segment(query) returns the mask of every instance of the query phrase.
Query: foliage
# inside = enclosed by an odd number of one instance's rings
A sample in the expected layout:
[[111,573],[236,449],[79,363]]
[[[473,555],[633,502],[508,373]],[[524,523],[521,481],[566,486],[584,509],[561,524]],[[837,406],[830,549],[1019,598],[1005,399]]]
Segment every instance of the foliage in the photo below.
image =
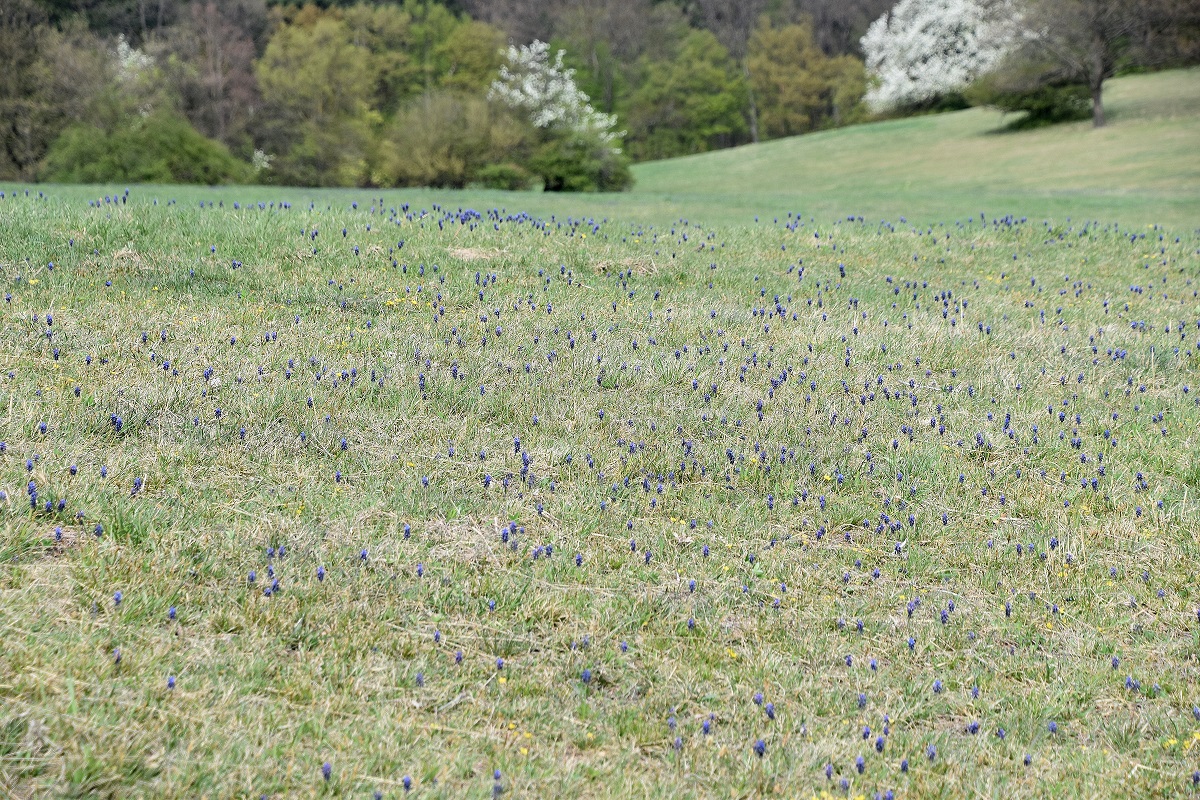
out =
[[726,50],[709,31],[692,30],[669,57],[644,62],[638,88],[631,99],[629,113],[629,149],[638,160],[665,158],[726,147],[746,141],[748,127],[745,114],[747,106],[747,87],[745,79]]
[[374,87],[369,50],[353,41],[349,28],[340,20],[323,16],[312,25],[290,24],[276,31],[255,70],[266,108],[262,137],[266,151],[276,156],[269,178],[282,183],[306,185],[354,185],[362,180],[367,171],[367,158],[372,126],[379,120],[369,103]]
[[1022,115],[1005,126],[1011,130],[1022,130],[1060,123],[1083,120],[1091,116],[1089,88],[1085,85],[1076,83],[1052,85],[1035,78],[1031,80],[1016,80],[1012,74],[1002,69],[977,81],[965,94],[973,105],[986,105],[1008,113],[1017,113]]
[[183,118],[169,111],[159,111],[144,117],[137,117],[113,130],[108,131],[86,124],[69,127],[52,145],[45,159],[41,174],[43,180],[74,183],[127,182],[134,183],[182,183],[213,184],[246,182],[251,176],[250,168],[232,156],[224,146],[201,135]]
[[[504,108],[490,104],[481,97],[441,91],[422,97],[397,114],[382,137],[371,182],[383,186],[434,186],[460,188],[476,181],[507,188],[522,188],[530,182],[530,175],[514,165],[530,147],[531,131]],[[489,164],[496,168],[484,173]]]
[[387,119],[409,101],[427,93],[442,89],[458,92],[478,93],[486,89],[502,62],[503,35],[490,25],[457,16],[441,5],[408,0],[402,5],[355,5],[330,16],[345,22],[353,43],[366,49],[370,56],[373,89],[371,105]]
[[489,189],[511,191],[530,189],[534,182],[534,176],[526,169],[518,164],[510,162],[488,164],[482,167],[475,173],[473,184]]
[[549,56],[549,44],[537,41],[528,46],[510,48],[504,65],[489,92],[490,98],[525,116],[537,134],[538,141],[527,167],[541,178],[546,191],[620,191],[633,184],[627,161],[618,144],[625,132],[614,130],[616,118],[593,109],[588,96],[574,83],[574,70],[564,66],[564,52],[560,49],[551,63]]
[[901,0],[892,10],[872,23],[862,41],[867,70],[872,82],[865,99],[873,111],[880,112],[933,103],[941,96],[963,90],[973,81],[995,67],[1014,45],[1016,8],[1011,0]]
[[633,185],[633,177],[626,158],[603,141],[585,134],[569,130],[556,130],[544,136],[528,162],[528,168],[542,180],[544,190],[554,192],[614,192],[628,190]]
[[526,114],[535,128],[570,132],[581,137],[593,138],[615,150],[623,133],[615,130],[616,118],[593,108],[587,95],[580,90],[574,80],[575,71],[564,66],[565,51],[558,50],[552,64],[549,58],[549,44],[535,40],[531,45],[508,48],[506,63],[500,67],[499,76],[491,85],[488,97]]
[[844,124],[862,119],[861,100],[866,87],[862,62],[851,56],[828,57],[815,45],[811,24],[795,24],[779,28],[770,27],[765,17],[750,39],[747,66],[757,109],[760,135],[764,138],[789,136],[837,124]]

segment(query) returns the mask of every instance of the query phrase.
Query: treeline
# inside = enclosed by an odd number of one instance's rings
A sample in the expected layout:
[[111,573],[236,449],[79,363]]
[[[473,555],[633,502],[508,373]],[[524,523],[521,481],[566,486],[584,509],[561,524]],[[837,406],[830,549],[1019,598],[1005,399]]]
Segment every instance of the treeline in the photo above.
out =
[[[408,0],[386,3],[269,4],[253,0],[0,0],[0,179],[94,181],[269,182],[296,185],[543,187],[568,190],[619,189],[629,185],[629,161],[671,157],[845,124],[864,119],[867,82],[858,42],[869,23],[890,7],[888,0],[548,0]],[[534,41],[549,42],[548,49],[516,48]]]

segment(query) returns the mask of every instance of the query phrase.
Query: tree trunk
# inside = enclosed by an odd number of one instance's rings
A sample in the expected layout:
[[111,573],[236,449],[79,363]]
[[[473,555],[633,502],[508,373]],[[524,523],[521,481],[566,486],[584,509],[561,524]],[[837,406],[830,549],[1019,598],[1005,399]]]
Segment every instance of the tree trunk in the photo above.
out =
[[1093,109],[1093,128],[1101,128],[1106,126],[1106,119],[1102,99],[1102,84],[1096,82],[1091,88],[1092,103]]
[[751,141],[754,143],[759,143],[758,116],[756,102],[750,79],[750,72],[747,65],[743,63],[743,71],[745,76],[748,94],[748,112]]
[[1106,126],[1106,120],[1102,100],[1102,86],[1107,72],[1105,55],[1108,45],[1098,29],[1093,37],[1091,52],[1092,62],[1089,83],[1092,97],[1093,111],[1093,128],[1100,128]]

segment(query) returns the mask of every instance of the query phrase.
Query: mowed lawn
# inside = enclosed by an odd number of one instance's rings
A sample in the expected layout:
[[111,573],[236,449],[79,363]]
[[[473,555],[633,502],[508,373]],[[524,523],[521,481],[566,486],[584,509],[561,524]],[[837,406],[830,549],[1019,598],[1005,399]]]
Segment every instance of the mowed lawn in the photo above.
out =
[[[914,176],[908,190],[819,195],[797,216],[787,159],[755,159],[873,133],[865,127],[708,156],[695,164],[755,163],[764,194],[706,185],[687,161],[638,168],[642,189],[627,198],[246,188],[0,186],[0,788],[11,797],[395,797],[1192,796],[1200,779],[1200,596],[1194,578],[1200,547],[1200,234],[1182,221],[1196,185],[1159,169],[1164,205],[1108,150],[1093,157],[1114,185],[1058,196],[1047,155],[1041,188],[942,196]],[[1113,81],[1113,127],[979,135],[986,143],[1095,141],[1135,125],[1136,83],[1195,81],[1193,72]],[[987,126],[980,111],[879,126]],[[669,169],[696,194],[663,195]],[[1146,125],[1172,126],[1170,113],[1145,111]],[[977,161],[982,183],[1011,174]]]

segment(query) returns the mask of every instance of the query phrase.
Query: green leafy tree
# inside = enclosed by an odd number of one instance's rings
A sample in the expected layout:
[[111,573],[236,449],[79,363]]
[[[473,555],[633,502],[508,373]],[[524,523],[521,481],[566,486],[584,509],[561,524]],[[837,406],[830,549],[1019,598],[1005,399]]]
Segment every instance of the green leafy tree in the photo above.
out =
[[862,62],[849,55],[828,58],[816,44],[810,23],[789,25],[772,29],[765,17],[750,39],[747,63],[751,87],[756,99],[760,134],[764,138],[787,136],[863,119],[861,100],[866,88],[865,73]]
[[263,98],[265,123],[261,134],[264,148],[274,156],[271,178],[282,183],[306,185],[354,185],[367,179],[367,158],[372,136],[372,126],[380,119],[369,103],[376,88],[369,49],[354,43],[345,22],[325,15],[311,24],[290,24],[277,29],[255,71]]
[[438,71],[438,87],[453,91],[484,94],[504,61],[502,53],[505,40],[502,31],[483,22],[462,20],[434,50],[435,65]]
[[746,141],[748,128],[746,117],[747,87],[745,79],[727,51],[711,32],[695,30],[687,35],[669,58],[644,62],[639,88],[633,94],[628,115],[627,147],[632,156],[639,160],[663,158],[726,147]]
[[509,112],[476,95],[464,95],[442,90],[425,95],[399,112],[387,127],[381,141],[373,183],[388,186],[430,186],[461,188],[473,183],[483,183],[502,188],[525,188],[532,180],[532,175],[518,164],[527,159],[532,137],[531,129]]

